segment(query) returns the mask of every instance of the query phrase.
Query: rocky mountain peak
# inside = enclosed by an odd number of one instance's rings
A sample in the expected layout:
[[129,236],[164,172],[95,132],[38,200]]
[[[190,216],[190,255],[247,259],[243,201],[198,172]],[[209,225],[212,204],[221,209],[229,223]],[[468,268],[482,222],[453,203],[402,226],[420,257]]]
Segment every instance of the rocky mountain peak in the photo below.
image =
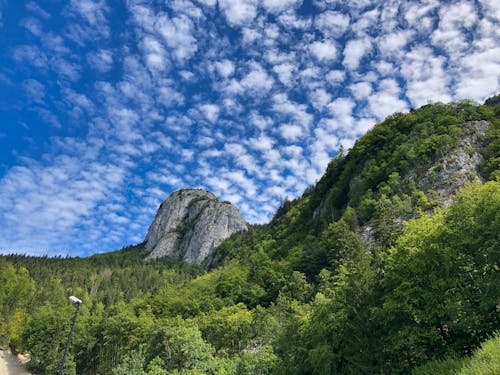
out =
[[213,193],[200,189],[184,189],[173,193],[161,204],[145,238],[145,248],[151,252],[145,259],[154,259],[168,256],[175,257],[193,264],[201,264],[220,243],[234,233],[247,230],[247,225],[238,209],[229,202],[221,202]]

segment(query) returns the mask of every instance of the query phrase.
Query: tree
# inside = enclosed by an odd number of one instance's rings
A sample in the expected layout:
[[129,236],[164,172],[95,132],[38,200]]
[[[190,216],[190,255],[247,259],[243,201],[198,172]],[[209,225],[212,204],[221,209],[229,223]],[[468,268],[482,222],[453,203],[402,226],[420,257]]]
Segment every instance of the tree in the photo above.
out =
[[214,347],[203,340],[201,333],[197,325],[193,322],[187,322],[178,318],[168,322],[163,331],[164,336],[163,340],[165,351],[163,354],[167,368],[170,370],[189,370],[206,371],[209,367],[211,361],[215,352]]
[[442,358],[449,353],[462,354],[469,352],[497,328],[500,322],[496,308],[500,295],[498,290],[500,249],[498,233],[500,233],[500,182],[489,182],[483,186],[471,185],[458,195],[457,202],[438,215],[426,215],[419,219],[411,221],[406,225],[405,231],[389,254],[383,282],[385,291],[383,310],[387,340],[386,352],[396,366],[412,367],[432,358]]
[[335,275],[322,275],[324,279],[320,292],[312,303],[312,309],[308,327],[303,331],[308,333],[304,339],[310,349],[305,368],[311,368],[313,374],[329,373],[333,374],[342,373],[375,373],[378,365],[377,360],[380,356],[378,341],[380,331],[377,323],[374,319],[373,311],[377,305],[378,275],[372,264],[372,255],[360,247],[342,261]]
[[[56,373],[62,357],[66,342],[73,311],[72,306],[65,306],[61,308],[54,308],[48,305],[44,305],[36,309],[32,315],[23,334],[24,347],[31,355],[31,359],[29,363],[29,367],[36,372],[42,374],[51,374]],[[74,362],[70,359],[68,362],[68,372],[75,374]]]
[[24,324],[27,316],[25,312],[33,294],[35,285],[33,281],[30,277],[27,269],[22,267],[16,271],[16,268],[2,259],[0,259],[0,345],[10,345],[14,352],[22,349],[22,342],[21,338]]

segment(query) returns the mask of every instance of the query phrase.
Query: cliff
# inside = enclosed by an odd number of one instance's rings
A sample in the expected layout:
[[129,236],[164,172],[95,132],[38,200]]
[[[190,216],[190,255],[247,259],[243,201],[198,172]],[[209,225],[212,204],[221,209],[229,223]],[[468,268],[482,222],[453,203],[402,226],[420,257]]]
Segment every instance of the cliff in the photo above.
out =
[[212,193],[199,189],[187,189],[175,192],[165,201],[161,204],[145,238],[145,249],[150,252],[145,259],[149,260],[167,256],[174,257],[192,264],[201,264],[221,242],[235,233],[247,230],[247,225],[238,209],[228,202],[222,202]]

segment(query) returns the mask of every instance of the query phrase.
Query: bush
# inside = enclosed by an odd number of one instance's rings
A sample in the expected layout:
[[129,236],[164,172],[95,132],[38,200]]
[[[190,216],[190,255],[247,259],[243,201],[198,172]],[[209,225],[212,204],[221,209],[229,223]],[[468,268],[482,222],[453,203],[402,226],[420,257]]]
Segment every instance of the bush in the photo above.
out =
[[431,361],[413,371],[413,375],[425,375],[429,374],[438,375],[481,375],[500,374],[500,332],[497,332],[493,337],[482,344],[481,348],[476,351],[470,358],[460,359],[455,359],[437,360]]

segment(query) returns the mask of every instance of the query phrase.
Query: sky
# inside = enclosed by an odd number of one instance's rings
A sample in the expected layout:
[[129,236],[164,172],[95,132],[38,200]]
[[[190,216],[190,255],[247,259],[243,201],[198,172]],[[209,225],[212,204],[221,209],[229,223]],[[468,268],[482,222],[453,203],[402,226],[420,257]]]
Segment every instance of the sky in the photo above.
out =
[[319,179],[340,147],[348,150],[361,135],[389,115],[433,102],[471,99],[480,102],[500,91],[500,2],[496,0],[466,1],[258,0],[0,0],[0,253],[84,256],[142,242],[160,203],[180,188],[203,188],[236,205],[249,223],[267,223],[284,199],[298,197]]

